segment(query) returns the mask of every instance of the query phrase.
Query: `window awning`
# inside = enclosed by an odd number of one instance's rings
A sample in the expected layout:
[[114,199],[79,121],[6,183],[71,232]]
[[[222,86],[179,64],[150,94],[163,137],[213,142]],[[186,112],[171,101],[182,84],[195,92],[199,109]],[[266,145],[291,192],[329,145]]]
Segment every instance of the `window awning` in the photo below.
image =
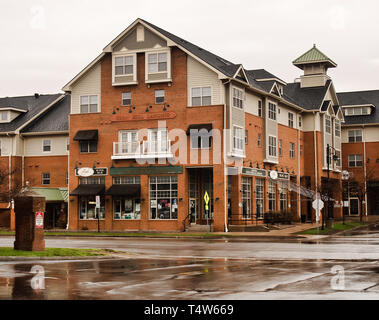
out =
[[106,193],[107,195],[118,196],[125,196],[140,197],[140,184],[127,184],[123,185],[119,184],[121,185],[114,185],[109,188]]
[[85,130],[81,131],[78,131],[74,137],[73,140],[78,141],[97,141],[98,139],[98,130]]
[[71,196],[88,196],[103,195],[105,190],[105,185],[101,184],[80,184],[75,190],[70,193]]
[[58,202],[62,201],[67,202],[68,198],[68,195],[67,188],[31,188],[31,190],[40,195],[44,197],[45,197],[46,201],[51,202]]
[[189,125],[189,126],[186,132],[187,135],[190,135],[190,131],[191,129],[193,130],[197,130],[206,129],[207,131],[211,131],[212,129],[212,124],[210,123],[206,124],[193,124]]

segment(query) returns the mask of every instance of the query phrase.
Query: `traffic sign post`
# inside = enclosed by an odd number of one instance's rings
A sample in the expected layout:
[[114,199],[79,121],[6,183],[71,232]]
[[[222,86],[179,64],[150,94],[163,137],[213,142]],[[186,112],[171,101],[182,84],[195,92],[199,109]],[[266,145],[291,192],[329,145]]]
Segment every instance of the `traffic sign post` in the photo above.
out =
[[207,191],[205,191],[204,198],[205,205],[205,209],[207,217],[207,226],[209,223],[209,203],[210,199]]
[[97,212],[98,227],[98,231],[100,234],[100,216],[99,218],[100,212],[100,197],[98,194],[96,197],[96,205],[95,209]]
[[316,218],[317,228],[320,221],[320,212],[324,207],[324,202],[319,198],[317,198],[313,201],[312,206],[316,211]]

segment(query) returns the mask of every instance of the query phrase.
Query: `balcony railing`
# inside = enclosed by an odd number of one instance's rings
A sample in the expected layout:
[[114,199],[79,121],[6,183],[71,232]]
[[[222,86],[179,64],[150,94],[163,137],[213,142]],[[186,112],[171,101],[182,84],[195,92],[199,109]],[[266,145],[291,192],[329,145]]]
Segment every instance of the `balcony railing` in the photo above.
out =
[[171,150],[171,140],[166,140],[164,141],[154,141],[132,142],[114,142],[113,147],[113,154],[112,159],[123,159],[160,158],[169,158],[173,157]]

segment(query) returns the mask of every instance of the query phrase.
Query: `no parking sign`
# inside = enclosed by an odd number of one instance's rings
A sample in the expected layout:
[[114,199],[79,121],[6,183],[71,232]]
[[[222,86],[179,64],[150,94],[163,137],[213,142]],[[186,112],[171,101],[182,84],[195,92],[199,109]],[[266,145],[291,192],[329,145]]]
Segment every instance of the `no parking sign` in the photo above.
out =
[[41,229],[42,228],[43,230],[44,224],[44,213],[42,212],[36,212],[35,215],[35,228]]

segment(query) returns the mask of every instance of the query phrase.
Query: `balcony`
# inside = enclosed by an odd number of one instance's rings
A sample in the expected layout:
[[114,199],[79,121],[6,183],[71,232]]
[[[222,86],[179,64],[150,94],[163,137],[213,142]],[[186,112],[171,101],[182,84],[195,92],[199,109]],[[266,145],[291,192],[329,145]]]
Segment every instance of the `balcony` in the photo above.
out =
[[114,142],[113,147],[113,153],[112,160],[131,159],[143,159],[166,158],[173,158],[173,154],[171,152],[171,143],[170,139],[165,141],[154,141],[132,142]]

